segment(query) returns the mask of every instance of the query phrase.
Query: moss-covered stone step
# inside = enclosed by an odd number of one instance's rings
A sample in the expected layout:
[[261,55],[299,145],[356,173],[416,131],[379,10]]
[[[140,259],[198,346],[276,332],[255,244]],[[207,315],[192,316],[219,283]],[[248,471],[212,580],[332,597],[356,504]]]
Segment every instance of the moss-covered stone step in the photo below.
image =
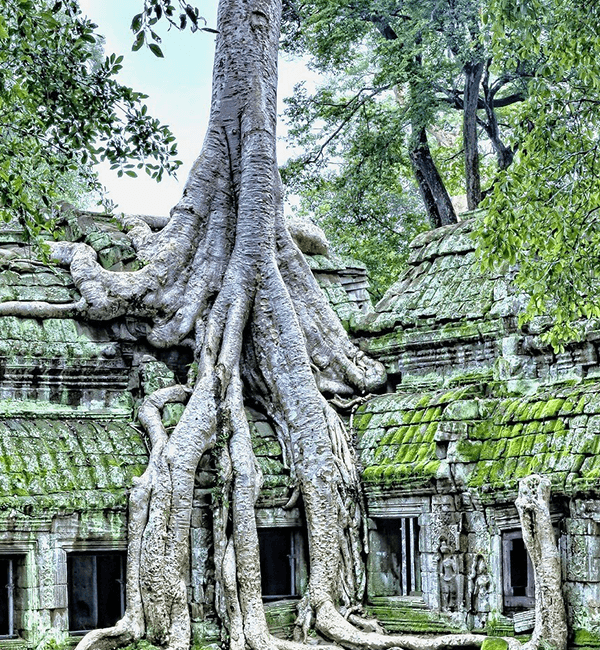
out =
[[272,634],[282,637],[287,638],[291,637],[297,614],[297,610],[298,600],[282,600],[270,603],[265,603],[265,614],[268,626]]
[[367,613],[380,621],[388,632],[425,633],[436,633],[440,634],[464,631],[444,613],[428,609],[423,602],[415,598],[412,602],[405,598],[397,599],[391,598],[374,598],[366,607]]

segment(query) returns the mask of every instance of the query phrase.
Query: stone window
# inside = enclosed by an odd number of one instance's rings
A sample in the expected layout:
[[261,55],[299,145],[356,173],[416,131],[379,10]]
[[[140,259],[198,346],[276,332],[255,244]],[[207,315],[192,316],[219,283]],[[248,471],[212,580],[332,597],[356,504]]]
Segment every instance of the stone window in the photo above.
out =
[[371,544],[369,567],[369,596],[412,596],[421,595],[421,579],[419,545],[420,529],[417,516],[388,519],[378,518],[373,520],[376,528],[370,532]]
[[17,636],[16,631],[16,613],[17,583],[18,559],[13,557],[0,556],[0,638],[13,638]]
[[72,634],[84,633],[92,629],[109,627],[115,624],[123,615],[125,603],[125,558],[123,553],[115,552],[99,552],[97,553],[70,553],[67,560],[69,610],[69,629]]
[[302,569],[303,559],[303,538],[299,528],[281,527],[277,528],[258,528],[262,592],[264,600],[272,600],[300,596],[299,575]]
[[502,536],[503,591],[505,611],[515,611],[534,607],[534,586],[533,567],[525,546],[521,531],[505,531]]

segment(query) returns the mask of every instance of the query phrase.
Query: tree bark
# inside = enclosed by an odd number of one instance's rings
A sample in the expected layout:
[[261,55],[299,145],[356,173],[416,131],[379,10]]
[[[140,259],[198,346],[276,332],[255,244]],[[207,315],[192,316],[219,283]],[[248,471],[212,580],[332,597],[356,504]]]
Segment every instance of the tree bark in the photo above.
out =
[[415,172],[415,176],[433,228],[457,223],[457,218],[448,193],[435,164],[429,147],[425,128],[418,128],[418,133],[415,144],[410,151],[410,157]]
[[[488,136],[496,154],[498,166],[500,170],[505,170],[511,165],[514,158],[514,149],[504,144],[501,137],[496,110],[498,104],[495,100],[496,94],[503,84],[497,82],[490,87],[489,80],[489,68],[492,60],[488,60],[485,69],[481,85],[483,90],[483,98],[480,102],[480,107],[484,107],[487,119],[481,122]],[[517,94],[513,96],[515,102],[524,100],[524,96]]]
[[536,475],[532,475],[519,482],[519,493],[516,503],[521,523],[524,542],[533,565],[535,584],[535,626],[531,640],[525,644],[525,650],[537,650],[543,648],[552,648],[556,650],[565,650],[567,646],[567,633],[566,614],[562,590],[562,581],[560,555],[555,539],[549,508],[550,496],[550,479]]
[[473,62],[465,64],[463,71],[465,77],[463,118],[463,141],[465,161],[465,176],[467,203],[469,211],[476,209],[481,201],[481,190],[477,125],[477,110],[479,98],[479,90],[484,67],[484,60]]

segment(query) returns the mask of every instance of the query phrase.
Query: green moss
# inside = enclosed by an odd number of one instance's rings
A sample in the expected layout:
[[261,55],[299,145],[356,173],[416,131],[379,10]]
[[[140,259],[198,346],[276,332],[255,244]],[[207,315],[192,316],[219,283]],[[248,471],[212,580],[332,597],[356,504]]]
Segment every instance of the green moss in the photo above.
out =
[[144,640],[140,640],[123,648],[123,650],[161,650],[158,647]]
[[170,403],[165,405],[162,414],[162,419],[163,425],[167,428],[175,427],[179,421],[185,409],[185,405],[180,403]]
[[564,403],[564,399],[560,398],[555,398],[549,400],[541,410],[539,417],[543,419],[555,417],[559,412]]
[[520,453],[524,455],[533,455],[533,449],[535,442],[535,436],[528,435],[521,438],[521,449]]
[[441,407],[438,406],[433,408],[431,407],[426,409],[423,413],[421,420],[424,423],[431,422],[435,420],[438,420],[441,414]]
[[516,457],[520,455],[521,451],[522,443],[522,437],[518,437],[510,440],[506,449],[506,457]]
[[362,412],[359,410],[354,418],[353,423],[354,428],[359,434],[363,433],[366,429],[373,416],[373,412]]
[[457,460],[461,462],[475,462],[479,460],[480,454],[482,449],[483,443],[479,441],[462,440],[457,442],[456,448]]
[[596,633],[586,630],[582,629],[578,629],[574,631],[574,632],[572,645],[576,646],[593,647],[600,647],[600,636]]
[[437,633],[460,632],[460,628],[445,614],[404,604],[400,604],[392,599],[381,597],[375,597],[367,607],[368,614],[375,617],[385,625],[386,629],[392,632]]
[[492,637],[490,636],[485,638],[481,647],[481,650],[508,650],[508,642],[502,638],[498,637]]
[[495,438],[498,427],[494,426],[493,422],[490,420],[486,420],[478,423],[472,429],[470,434],[470,438],[474,439],[483,440],[489,440]]
[[585,395],[582,395],[579,400],[574,410],[574,414],[579,415],[583,414],[587,401]]
[[480,460],[493,460],[502,457],[504,453],[507,444],[505,440],[498,440],[496,441],[491,441],[483,443],[481,448],[479,456]]
[[431,396],[428,394],[423,394],[419,400],[416,405],[417,408],[426,408],[429,404],[431,400]]

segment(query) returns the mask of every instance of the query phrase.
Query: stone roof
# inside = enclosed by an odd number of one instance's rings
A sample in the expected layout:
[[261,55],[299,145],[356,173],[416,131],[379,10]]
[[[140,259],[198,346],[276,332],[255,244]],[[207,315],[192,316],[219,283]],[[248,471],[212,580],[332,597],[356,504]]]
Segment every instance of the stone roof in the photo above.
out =
[[146,447],[138,430],[128,422],[77,417],[62,418],[41,417],[5,417],[0,419],[0,510],[28,506],[38,511],[42,509],[102,509],[118,507],[122,509],[126,504],[124,488],[130,487],[132,478],[142,474],[147,463]]
[[351,322],[351,331],[358,336],[361,348],[382,361],[395,381],[407,387],[431,388],[473,381],[517,381],[540,382],[600,377],[597,344],[600,334],[597,325],[590,321],[586,341],[568,346],[564,351],[555,353],[540,338],[550,324],[540,317],[522,329],[518,325],[518,316],[527,299],[513,284],[515,270],[507,267],[483,272],[476,254],[473,233],[475,217],[456,224],[423,233],[412,242],[408,267],[370,314],[355,316]]
[[[377,305],[373,313],[353,321],[354,331],[363,337],[362,345],[365,350],[384,361],[392,373],[412,370],[414,365],[426,366],[431,360],[431,347],[445,348],[448,361],[452,355],[450,349],[460,343],[466,343],[471,347],[470,354],[460,360],[463,372],[472,365],[482,372],[484,366],[489,367],[497,354],[495,342],[511,329],[522,300],[510,281],[510,274],[505,269],[492,272],[483,272],[476,257],[475,243],[472,237],[473,219],[422,233],[411,243],[408,267]],[[437,365],[454,365],[440,356]]]
[[513,501],[516,496],[518,480],[532,473],[545,474],[551,479],[554,495],[571,496],[578,493],[600,492],[600,383],[587,382],[578,386],[557,388],[529,396],[487,397],[482,387],[477,385],[446,391],[378,396],[358,409],[354,422],[366,490],[374,494],[386,489],[471,490],[481,501]]
[[327,256],[319,255],[305,255],[307,262],[320,286],[338,317],[347,329],[352,319],[373,311],[368,290],[368,280],[366,268],[364,264],[354,259],[331,254]]

